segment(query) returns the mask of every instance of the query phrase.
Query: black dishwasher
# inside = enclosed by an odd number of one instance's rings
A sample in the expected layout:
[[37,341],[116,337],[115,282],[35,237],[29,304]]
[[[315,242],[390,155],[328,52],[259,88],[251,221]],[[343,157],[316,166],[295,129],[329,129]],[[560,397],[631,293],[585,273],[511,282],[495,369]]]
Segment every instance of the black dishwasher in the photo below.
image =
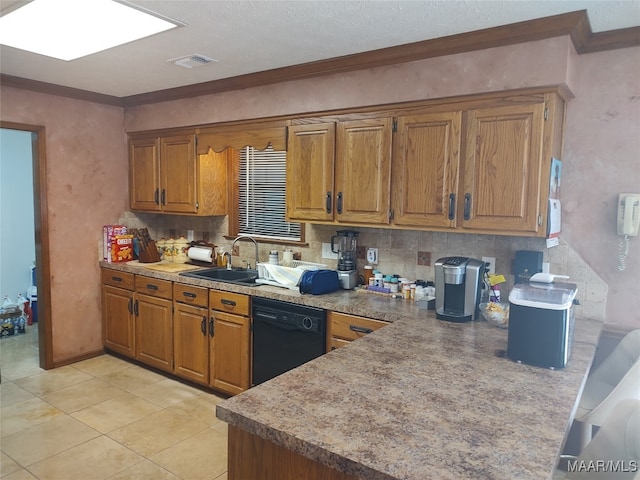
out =
[[257,297],[253,297],[252,302],[253,325],[252,330],[253,339],[252,343],[253,365],[252,385],[257,385],[305,363],[325,353],[326,345],[326,310],[281,301]]

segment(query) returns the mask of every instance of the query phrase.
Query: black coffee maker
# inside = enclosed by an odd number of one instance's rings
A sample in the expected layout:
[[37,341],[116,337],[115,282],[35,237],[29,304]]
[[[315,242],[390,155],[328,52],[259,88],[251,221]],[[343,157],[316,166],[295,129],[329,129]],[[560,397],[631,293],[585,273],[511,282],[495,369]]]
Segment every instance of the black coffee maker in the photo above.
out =
[[466,257],[445,257],[437,260],[435,264],[436,308],[436,315],[438,319],[456,322],[464,322],[477,319],[479,315],[479,306],[484,270],[484,262]]

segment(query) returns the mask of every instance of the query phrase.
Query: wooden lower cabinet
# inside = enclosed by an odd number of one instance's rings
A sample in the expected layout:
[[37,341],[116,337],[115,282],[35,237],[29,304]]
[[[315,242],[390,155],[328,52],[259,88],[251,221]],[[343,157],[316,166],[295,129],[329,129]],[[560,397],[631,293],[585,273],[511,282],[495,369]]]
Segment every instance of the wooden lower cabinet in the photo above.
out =
[[343,346],[361,337],[378,329],[388,325],[388,322],[342,313],[330,311],[328,315],[327,342],[327,352]]
[[208,289],[206,288],[174,283],[173,288],[174,308],[173,323],[174,373],[183,378],[205,385],[209,385],[209,328]]
[[209,336],[208,332],[209,326],[208,309],[184,304],[175,303],[174,310],[173,340],[174,344],[174,373],[183,378],[205,385],[209,385]]
[[214,290],[102,268],[102,300],[103,344],[106,349],[139,361],[147,365],[228,394],[237,394],[250,388],[250,348],[251,304],[249,295]]
[[[181,377],[232,395],[240,393],[250,387],[250,360],[249,349],[250,339],[249,296],[234,293],[211,290],[207,295],[207,289],[178,284],[174,284],[174,313],[173,324],[174,368],[173,373]],[[239,313],[232,313],[218,311],[222,308]],[[207,308],[209,304],[214,308]]]
[[357,477],[346,474],[307,458],[288,449],[231,425],[228,426],[228,480],[260,479],[265,480],[297,480],[301,479],[310,480],[355,480]]
[[151,366],[171,373],[173,369],[173,351],[172,304],[171,300],[164,299],[136,293],[135,309],[136,315],[135,329],[136,343],[136,353],[135,358]]
[[173,323],[172,282],[153,278],[136,275],[135,280],[136,291],[134,304],[135,322],[135,343],[136,359],[153,367],[169,372],[173,372]]
[[104,269],[102,273],[102,306],[103,340],[104,347],[131,358],[135,357],[134,328],[134,278],[132,274]]
[[250,388],[250,355],[249,351],[250,339],[250,318],[238,315],[211,310],[211,318],[213,325],[213,336],[210,343],[210,383],[212,387],[230,394],[238,394]]

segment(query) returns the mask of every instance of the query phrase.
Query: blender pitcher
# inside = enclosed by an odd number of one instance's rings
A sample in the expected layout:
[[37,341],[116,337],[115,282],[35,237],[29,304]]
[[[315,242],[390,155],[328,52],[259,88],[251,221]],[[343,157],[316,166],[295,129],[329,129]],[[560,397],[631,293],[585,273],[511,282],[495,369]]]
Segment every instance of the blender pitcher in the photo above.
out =
[[338,254],[338,270],[345,271],[349,271],[356,270],[356,255],[357,237],[359,232],[348,230],[342,230],[337,232],[337,235],[332,236],[331,243],[332,252]]

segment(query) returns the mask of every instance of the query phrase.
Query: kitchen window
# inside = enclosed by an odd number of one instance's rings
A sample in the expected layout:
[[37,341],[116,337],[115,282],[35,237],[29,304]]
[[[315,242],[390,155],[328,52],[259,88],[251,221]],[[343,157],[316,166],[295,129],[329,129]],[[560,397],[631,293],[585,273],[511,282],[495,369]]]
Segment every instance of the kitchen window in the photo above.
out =
[[237,181],[237,201],[232,204],[238,205],[235,213],[237,222],[230,222],[231,235],[245,234],[278,242],[303,242],[302,224],[298,223],[287,222],[285,218],[286,206],[286,150],[274,150],[270,145],[262,151],[250,146],[238,150],[238,171],[235,177]]

